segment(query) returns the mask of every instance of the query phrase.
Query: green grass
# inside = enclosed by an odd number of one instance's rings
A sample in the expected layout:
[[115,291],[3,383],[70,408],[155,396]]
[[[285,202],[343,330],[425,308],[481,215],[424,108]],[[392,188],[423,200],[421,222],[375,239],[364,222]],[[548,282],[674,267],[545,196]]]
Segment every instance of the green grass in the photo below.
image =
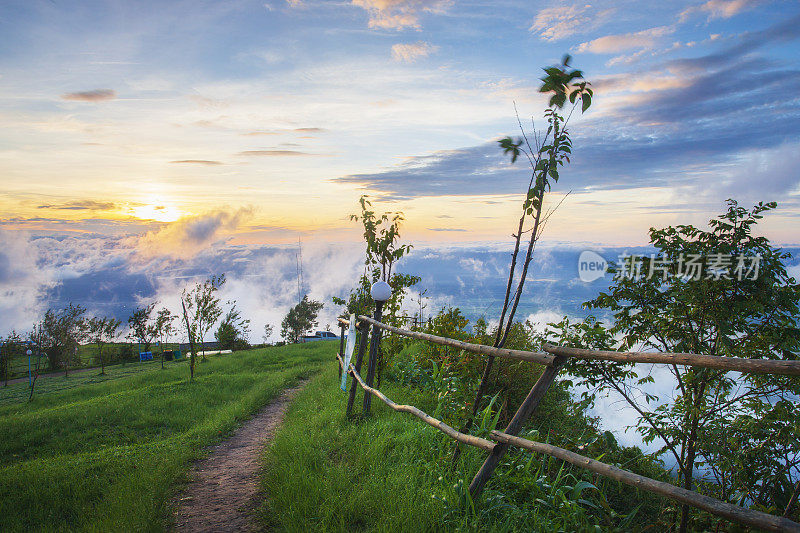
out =
[[[336,365],[329,364],[323,372],[312,380],[292,404],[264,459],[263,488],[268,497],[261,514],[266,526],[289,531],[321,530],[420,531],[435,529],[441,522],[442,503],[433,498],[429,488],[436,484],[440,474],[430,468],[430,462],[439,462],[450,448],[442,445],[438,432],[413,417],[388,410],[379,400],[373,398],[374,417],[358,422],[346,421],[344,415],[347,395],[338,388]],[[388,385],[381,388],[393,399],[399,399],[398,391]],[[363,394],[359,392],[355,411],[360,413]]]
[[[157,361],[129,362],[124,365],[120,364],[106,366],[104,375],[100,375],[100,368],[85,370],[71,370],[69,376],[65,377],[62,372],[47,374],[40,374],[36,382],[34,396],[36,397],[75,388],[85,389],[86,386],[120,379],[144,372],[160,371],[161,363],[158,359]],[[30,392],[27,378],[20,382],[10,384],[6,387],[0,382],[0,406],[12,403],[27,402]],[[187,359],[176,361],[167,361],[163,364],[167,370],[177,365],[184,369],[178,372],[188,373]]]
[[[634,531],[644,529],[648,522],[636,523],[641,514],[612,511],[607,501],[620,500],[616,493],[624,492],[624,508],[632,509],[647,496],[613,482],[599,484],[597,479],[547,456],[512,450],[506,455],[477,503],[470,500],[466,488],[485,458],[487,452],[466,446],[457,466],[450,465],[454,442],[411,415],[395,412],[373,397],[373,417],[345,419],[346,396],[338,387],[336,364],[330,364],[314,378],[293,403],[277,435],[265,453],[262,487],[267,497],[260,512],[264,528],[285,531]],[[436,417],[436,402],[430,395],[386,380],[380,389],[396,402],[415,405]],[[538,424],[544,429],[554,423],[562,429],[570,422],[557,395],[546,397]],[[479,417],[473,432],[486,434],[491,425],[490,418]],[[361,412],[363,390],[358,392],[355,413]],[[586,480],[600,485],[602,493]]]
[[188,366],[178,361],[161,371],[160,364],[141,365],[138,372],[113,375],[98,381],[96,376],[74,376],[66,379],[80,381],[82,385],[35,395],[33,401],[0,404],[0,528],[4,531],[55,531],[72,530],[95,531],[161,531],[169,524],[171,498],[192,461],[202,455],[205,447],[225,437],[238,424],[300,378],[317,372],[323,362],[330,363],[336,348],[335,343],[312,343],[281,348],[268,348],[212,357],[206,363],[198,364],[195,382],[188,382]]

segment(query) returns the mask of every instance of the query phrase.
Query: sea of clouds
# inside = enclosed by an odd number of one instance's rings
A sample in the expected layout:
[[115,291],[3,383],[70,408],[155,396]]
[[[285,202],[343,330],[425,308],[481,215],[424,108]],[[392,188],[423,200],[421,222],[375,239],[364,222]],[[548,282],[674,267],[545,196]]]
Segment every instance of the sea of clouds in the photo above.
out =
[[[60,308],[71,302],[85,306],[90,314],[113,316],[125,322],[133,309],[155,301],[177,313],[180,308],[180,291],[214,274],[226,273],[227,281],[220,294],[223,302],[235,301],[245,318],[251,320],[251,342],[261,342],[264,323],[276,326],[271,341],[278,341],[280,321],[303,293],[325,304],[319,318],[319,329],[334,328],[341,308],[332,303],[333,296],[345,297],[364,269],[363,245],[356,243],[330,243],[307,238],[302,245],[232,244],[226,231],[236,227],[238,213],[216,213],[157,228],[141,235],[62,234],[42,235],[29,232],[0,230],[0,336],[13,329],[25,333],[48,307]],[[406,313],[420,311],[412,301],[421,291],[425,291],[423,315],[427,317],[446,306],[459,307],[472,322],[483,315],[491,322],[497,318],[504,293],[511,248],[510,242],[478,245],[442,244],[418,246],[400,263],[399,270],[422,277],[407,299]],[[609,277],[586,283],[578,279],[578,255],[588,247],[561,243],[541,246],[535,252],[517,317],[542,326],[565,317],[582,318],[590,312],[581,305],[609,286]],[[639,435],[627,428],[636,422],[637,414],[614,395],[599,398],[591,413],[601,417],[603,426],[613,430],[622,444],[643,446]],[[667,369],[643,365],[639,372],[651,372],[656,381],[643,390],[666,401],[673,394],[675,382]],[[621,253],[650,253],[645,247],[605,248],[589,247],[608,260],[616,260]],[[795,258],[789,268],[794,277],[800,277],[800,265]],[[298,285],[298,263],[302,269],[302,286]],[[186,340],[183,332],[175,340]],[[656,449],[657,442],[644,448]]]

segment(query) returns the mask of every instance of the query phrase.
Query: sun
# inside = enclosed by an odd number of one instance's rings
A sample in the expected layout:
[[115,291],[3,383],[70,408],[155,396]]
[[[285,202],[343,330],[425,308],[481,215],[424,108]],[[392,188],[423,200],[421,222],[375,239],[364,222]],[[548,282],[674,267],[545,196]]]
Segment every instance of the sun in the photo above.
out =
[[178,209],[165,203],[155,202],[145,204],[133,207],[132,210],[135,217],[145,220],[154,220],[160,222],[173,222],[179,219],[183,215]]

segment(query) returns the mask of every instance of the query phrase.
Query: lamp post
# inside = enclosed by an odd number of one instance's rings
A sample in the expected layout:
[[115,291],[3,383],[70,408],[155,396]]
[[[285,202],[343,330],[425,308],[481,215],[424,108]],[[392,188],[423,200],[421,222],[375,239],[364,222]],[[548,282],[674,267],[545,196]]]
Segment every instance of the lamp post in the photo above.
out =
[[33,353],[31,349],[27,349],[26,353],[28,357],[28,368],[29,386],[30,388],[32,379],[31,376],[31,357],[32,353]]
[[[374,321],[380,322],[384,303],[391,298],[392,292],[390,285],[384,281],[378,281],[372,285],[370,293],[375,303]],[[372,388],[376,367],[378,347],[380,342],[382,330],[373,324],[370,346],[370,350],[366,380],[366,384]],[[370,411],[371,401],[371,394],[365,390],[363,409],[364,414],[368,415]]]

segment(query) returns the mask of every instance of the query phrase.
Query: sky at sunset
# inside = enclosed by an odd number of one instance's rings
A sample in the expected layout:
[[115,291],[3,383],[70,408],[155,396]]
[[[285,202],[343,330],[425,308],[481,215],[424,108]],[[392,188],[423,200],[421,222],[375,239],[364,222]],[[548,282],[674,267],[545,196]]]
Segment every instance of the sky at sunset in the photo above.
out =
[[549,200],[552,206],[570,193],[548,225],[544,239],[552,244],[614,246],[646,244],[648,227],[682,223],[702,224],[724,209],[725,199],[777,201],[780,207],[763,222],[763,232],[778,244],[800,244],[800,2],[793,0],[474,2],[419,0],[160,2],[5,1],[0,6],[0,303],[0,329],[25,328],[54,298],[63,301],[70,281],[75,298],[94,310],[156,298],[174,305],[182,282],[217,271],[221,256],[235,274],[226,290],[246,302],[255,322],[277,321],[294,298],[295,256],[287,250],[302,236],[309,292],[323,299],[352,286],[361,262],[358,228],[349,219],[361,194],[370,194],[379,209],[405,211],[405,241],[438,249],[507,244],[529,176],[523,163],[511,165],[498,148],[497,139],[516,132],[515,103],[525,124],[540,124],[545,101],[537,92],[541,68],[569,53],[596,90],[592,109],[571,121],[575,157]]

